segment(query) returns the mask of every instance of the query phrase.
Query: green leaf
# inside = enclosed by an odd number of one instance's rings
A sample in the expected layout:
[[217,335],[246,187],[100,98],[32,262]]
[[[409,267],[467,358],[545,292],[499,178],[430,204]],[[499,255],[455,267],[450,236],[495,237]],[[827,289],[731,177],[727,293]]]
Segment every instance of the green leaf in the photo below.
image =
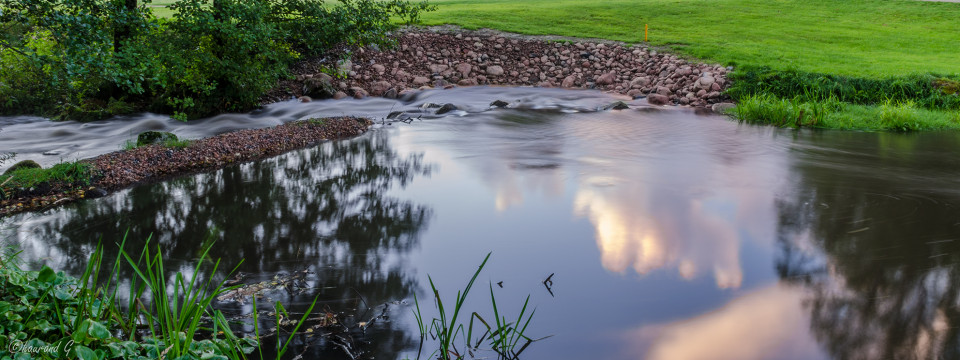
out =
[[56,279],[56,274],[53,269],[45,265],[39,272],[38,274],[37,281],[45,283],[49,283]]
[[91,338],[98,339],[107,339],[111,337],[109,330],[102,324],[98,322],[87,319],[91,323],[89,324],[88,333]]
[[78,345],[73,349],[78,359],[83,360],[99,360],[96,353],[91,349],[82,345]]
[[18,314],[11,311],[7,311],[9,312],[6,312],[5,317],[9,320],[14,322],[18,322],[23,320],[22,316]]
[[72,293],[59,287],[53,291],[55,297],[60,300],[64,301],[72,299],[74,297]]

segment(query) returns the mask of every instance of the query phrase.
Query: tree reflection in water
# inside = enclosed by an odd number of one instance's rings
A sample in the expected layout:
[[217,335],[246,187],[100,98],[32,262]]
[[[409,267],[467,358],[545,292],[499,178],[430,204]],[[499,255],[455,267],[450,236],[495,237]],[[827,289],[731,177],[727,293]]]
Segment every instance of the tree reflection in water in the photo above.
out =
[[[937,188],[936,183],[954,179],[935,176],[948,166],[925,159],[884,158],[882,153],[880,158],[846,171],[830,170],[830,164],[842,163],[852,159],[818,163],[799,163],[797,170],[805,175],[796,184],[797,196],[779,202],[780,223],[779,240],[781,251],[776,265],[781,279],[810,290],[805,305],[811,313],[812,331],[824,348],[837,359],[950,359],[960,357],[960,298],[960,240],[957,236],[960,231],[960,200],[946,188]],[[918,174],[926,174],[930,179],[917,179]],[[913,149],[912,154],[923,154],[922,149]],[[856,154],[851,148],[838,151]]]
[[[320,146],[253,163],[234,166],[218,171],[135,188],[121,194],[97,201],[88,201],[18,222],[22,224],[19,229],[3,229],[8,237],[19,237],[30,258],[55,258],[62,270],[75,274],[81,273],[91,250],[101,238],[110,259],[117,255],[116,246],[109,246],[122,240],[124,228],[131,234],[126,247],[132,252],[139,252],[148,234],[153,234],[152,247],[159,245],[164,253],[168,269],[190,270],[197,260],[204,235],[213,227],[223,233],[210,254],[229,268],[243,261],[239,271],[253,275],[246,282],[260,281],[279,273],[308,269],[314,274],[307,280],[313,291],[280,299],[292,311],[302,311],[319,294],[322,304],[336,311],[338,306],[330,303],[347,301],[351,307],[359,303],[359,293],[370,306],[405,299],[418,287],[414,276],[398,259],[417,244],[419,233],[424,229],[431,215],[430,209],[422,205],[388,196],[388,191],[395,186],[404,187],[417,176],[430,176],[431,166],[423,163],[422,154],[402,155],[393,150],[385,133],[373,132],[355,140],[326,143]],[[412,338],[389,323],[382,323],[372,330],[378,338],[368,355],[396,354],[400,349],[414,346]],[[317,356],[343,355],[328,348],[316,347]],[[249,312],[249,306],[235,305],[233,310]],[[361,305],[357,310],[359,314],[368,310]]]

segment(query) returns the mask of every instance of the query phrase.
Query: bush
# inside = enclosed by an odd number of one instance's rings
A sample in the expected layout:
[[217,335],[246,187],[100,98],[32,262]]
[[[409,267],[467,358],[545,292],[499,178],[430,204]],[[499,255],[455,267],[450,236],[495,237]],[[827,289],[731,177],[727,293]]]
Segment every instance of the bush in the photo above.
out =
[[433,9],[426,2],[412,3],[401,0],[341,0],[337,6],[328,6],[321,0],[182,0],[169,7],[175,12],[171,19],[158,19],[144,6],[117,0],[0,0],[0,23],[4,32],[0,42],[0,100],[0,114],[32,113],[85,120],[138,110],[169,112],[182,119],[229,111],[245,111],[255,107],[260,96],[284,76],[290,63],[300,57],[319,55],[334,45],[390,45],[389,32],[397,28],[392,17],[408,22],[416,21],[420,13]]

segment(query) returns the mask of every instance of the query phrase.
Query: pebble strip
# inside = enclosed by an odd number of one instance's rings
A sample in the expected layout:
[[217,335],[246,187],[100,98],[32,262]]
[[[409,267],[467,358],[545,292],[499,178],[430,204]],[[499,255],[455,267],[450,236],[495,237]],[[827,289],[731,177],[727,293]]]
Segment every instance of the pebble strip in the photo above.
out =
[[278,155],[289,151],[314,145],[325,140],[348,138],[363,134],[373,122],[368,119],[349,117],[339,117],[298,121],[264,129],[240,130],[194,141],[186,148],[169,148],[159,144],[105,154],[91,159],[81,160],[93,165],[95,176],[91,186],[81,189],[59,187],[55,185],[45,194],[39,194],[0,201],[0,217],[27,211],[44,210],[70,202],[85,198],[101,197],[110,192],[135,185],[159,181],[182,175],[219,169],[231,164],[246,162]]

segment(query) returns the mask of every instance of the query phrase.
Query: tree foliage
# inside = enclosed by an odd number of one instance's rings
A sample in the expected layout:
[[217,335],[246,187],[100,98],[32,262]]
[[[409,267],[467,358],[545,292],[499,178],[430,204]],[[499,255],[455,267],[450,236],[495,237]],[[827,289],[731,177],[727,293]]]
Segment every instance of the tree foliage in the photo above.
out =
[[317,56],[333,46],[391,45],[389,33],[397,27],[396,19],[407,22],[417,21],[420,13],[433,8],[425,2],[413,3],[403,0],[343,0],[334,5],[318,0],[181,0],[170,6],[174,13],[171,18],[156,18],[147,6],[149,0],[135,5],[129,0],[0,0],[0,114],[35,113],[78,119],[93,119],[138,110],[172,112],[180,118],[195,117],[226,111],[244,111],[257,105],[258,98],[284,76],[290,63],[305,56]]

